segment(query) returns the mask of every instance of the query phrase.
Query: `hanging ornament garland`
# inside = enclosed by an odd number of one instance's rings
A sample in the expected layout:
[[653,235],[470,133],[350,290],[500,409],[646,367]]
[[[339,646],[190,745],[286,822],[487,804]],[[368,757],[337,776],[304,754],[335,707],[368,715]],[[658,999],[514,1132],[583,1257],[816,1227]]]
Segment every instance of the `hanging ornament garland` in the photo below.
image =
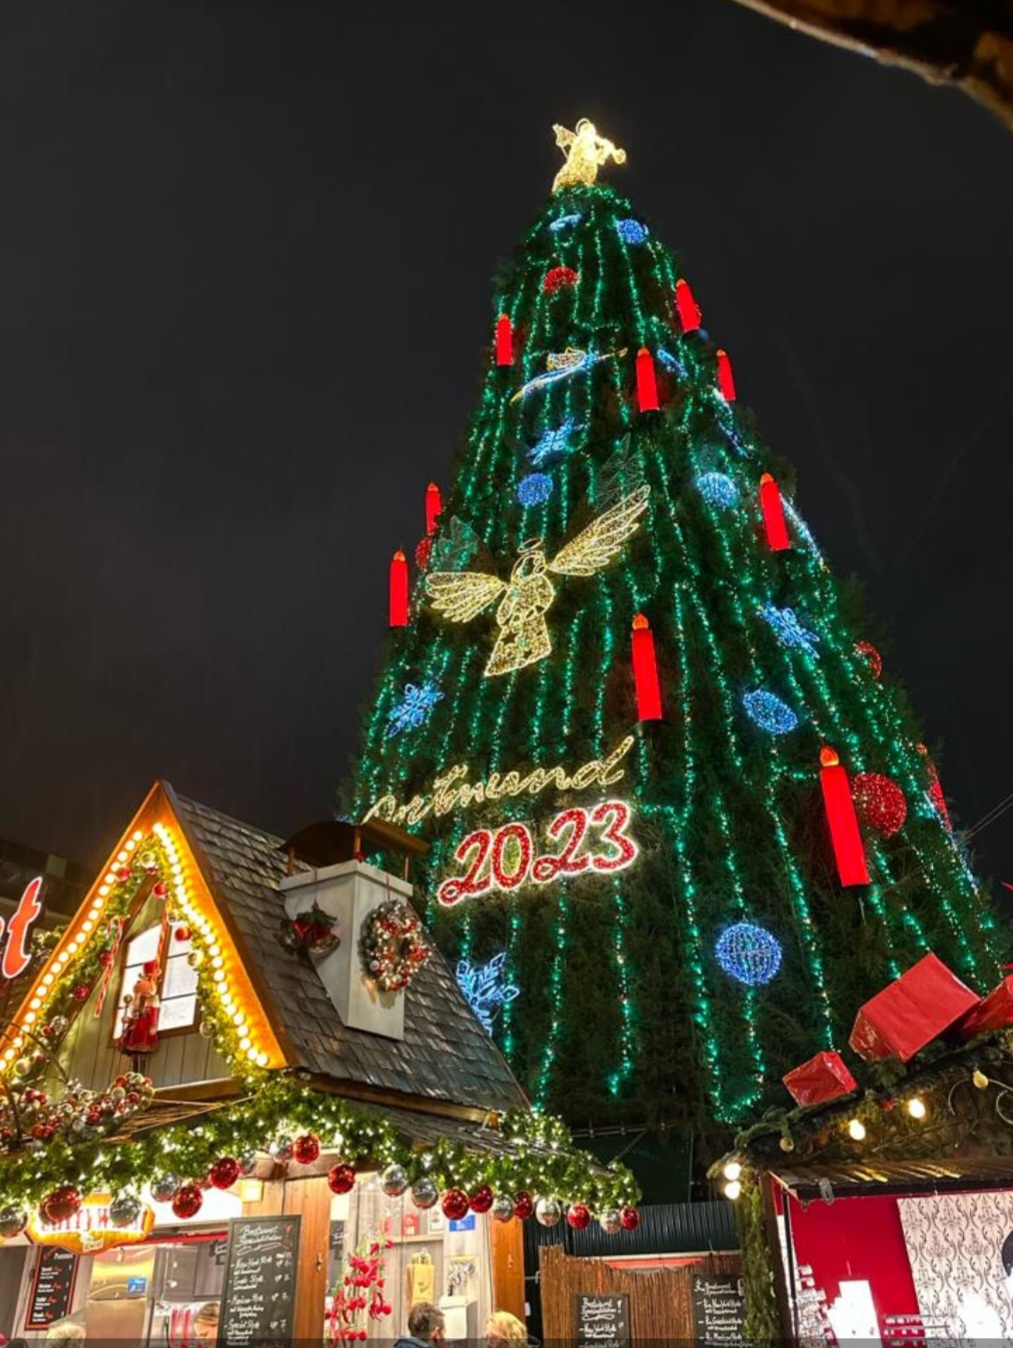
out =
[[412,909],[401,900],[389,899],[382,903],[367,916],[362,925],[361,954],[365,973],[385,992],[400,991],[407,987],[419,969],[430,959],[432,952],[423,936],[420,921]]

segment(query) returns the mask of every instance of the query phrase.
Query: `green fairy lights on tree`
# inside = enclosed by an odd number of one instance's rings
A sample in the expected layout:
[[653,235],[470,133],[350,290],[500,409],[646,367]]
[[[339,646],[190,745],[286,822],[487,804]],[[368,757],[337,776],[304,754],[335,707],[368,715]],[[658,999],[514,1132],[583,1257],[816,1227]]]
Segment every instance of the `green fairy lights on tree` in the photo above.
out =
[[[483,963],[505,952],[505,970],[520,993],[503,1006],[494,1033],[535,1100],[575,1120],[734,1125],[781,1096],[780,1076],[812,1053],[843,1043],[858,1005],[930,949],[981,993],[996,981],[995,929],[982,892],[951,829],[935,773],[899,688],[884,674],[850,590],[835,579],[794,504],[791,471],[764,446],[736,401],[730,364],[699,328],[699,312],[677,262],[621,196],[595,179],[602,163],[624,157],[587,122],[557,140],[568,157],[553,194],[527,234],[495,300],[495,339],[485,383],[434,538],[413,578],[409,625],[392,633],[350,802],[355,815],[394,819],[431,843],[418,877],[426,921],[449,958]],[[392,737],[388,727],[409,686],[438,690],[423,718]]]

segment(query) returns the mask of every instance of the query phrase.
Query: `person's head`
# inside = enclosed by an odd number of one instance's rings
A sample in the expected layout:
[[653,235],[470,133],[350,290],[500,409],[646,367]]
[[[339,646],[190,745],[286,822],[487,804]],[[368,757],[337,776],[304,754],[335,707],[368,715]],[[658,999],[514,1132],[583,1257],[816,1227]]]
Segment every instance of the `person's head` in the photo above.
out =
[[414,1305],[409,1312],[408,1321],[409,1334],[414,1338],[428,1342],[443,1343],[445,1318],[442,1312],[433,1303],[421,1302]]
[[486,1340],[487,1348],[502,1348],[506,1345],[517,1343],[527,1344],[528,1338],[526,1327],[517,1317],[506,1311],[498,1311],[489,1316],[486,1326]]
[[210,1302],[201,1307],[194,1316],[193,1323],[194,1332],[199,1342],[211,1344],[216,1340],[220,1316],[220,1304],[216,1302]]
[[56,1344],[68,1346],[82,1344],[86,1336],[85,1330],[83,1326],[71,1320],[64,1319],[54,1322],[48,1329],[45,1341],[47,1345]]

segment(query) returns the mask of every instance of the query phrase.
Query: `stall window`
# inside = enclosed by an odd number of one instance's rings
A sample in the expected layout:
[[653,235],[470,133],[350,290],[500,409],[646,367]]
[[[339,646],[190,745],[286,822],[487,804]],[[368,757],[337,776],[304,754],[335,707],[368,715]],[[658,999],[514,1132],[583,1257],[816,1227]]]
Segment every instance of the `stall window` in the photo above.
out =
[[[197,973],[187,958],[192,948],[191,940],[178,940],[173,931],[169,936],[164,956],[160,992],[159,1034],[192,1029],[197,1021]],[[121,1035],[126,996],[130,996],[145,964],[158,958],[162,927],[156,924],[126,942],[120,997],[113,1032],[114,1040]]]

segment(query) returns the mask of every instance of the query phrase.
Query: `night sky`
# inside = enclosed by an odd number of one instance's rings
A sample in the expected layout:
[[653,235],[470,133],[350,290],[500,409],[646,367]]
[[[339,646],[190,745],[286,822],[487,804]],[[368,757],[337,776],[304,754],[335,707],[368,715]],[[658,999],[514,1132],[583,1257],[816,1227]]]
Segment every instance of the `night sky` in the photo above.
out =
[[[798,465],[800,507],[834,568],[859,573],[888,632],[887,665],[906,679],[965,827],[1013,789],[1010,608],[1013,390],[1013,139],[968,99],[813,41],[721,0],[631,5],[133,3],[25,0],[0,14],[0,836],[97,863],[157,775],[184,793],[283,834],[329,812],[352,753],[385,636],[386,567],[393,548],[417,543],[428,479],[443,481],[476,397],[491,320],[491,275],[543,202],[559,162],[550,125],[589,115],[630,157],[607,174],[682,258],[711,332],[732,353],[740,399],[756,409],[763,438]],[[981,868],[1013,879],[1013,813],[980,836]]]

